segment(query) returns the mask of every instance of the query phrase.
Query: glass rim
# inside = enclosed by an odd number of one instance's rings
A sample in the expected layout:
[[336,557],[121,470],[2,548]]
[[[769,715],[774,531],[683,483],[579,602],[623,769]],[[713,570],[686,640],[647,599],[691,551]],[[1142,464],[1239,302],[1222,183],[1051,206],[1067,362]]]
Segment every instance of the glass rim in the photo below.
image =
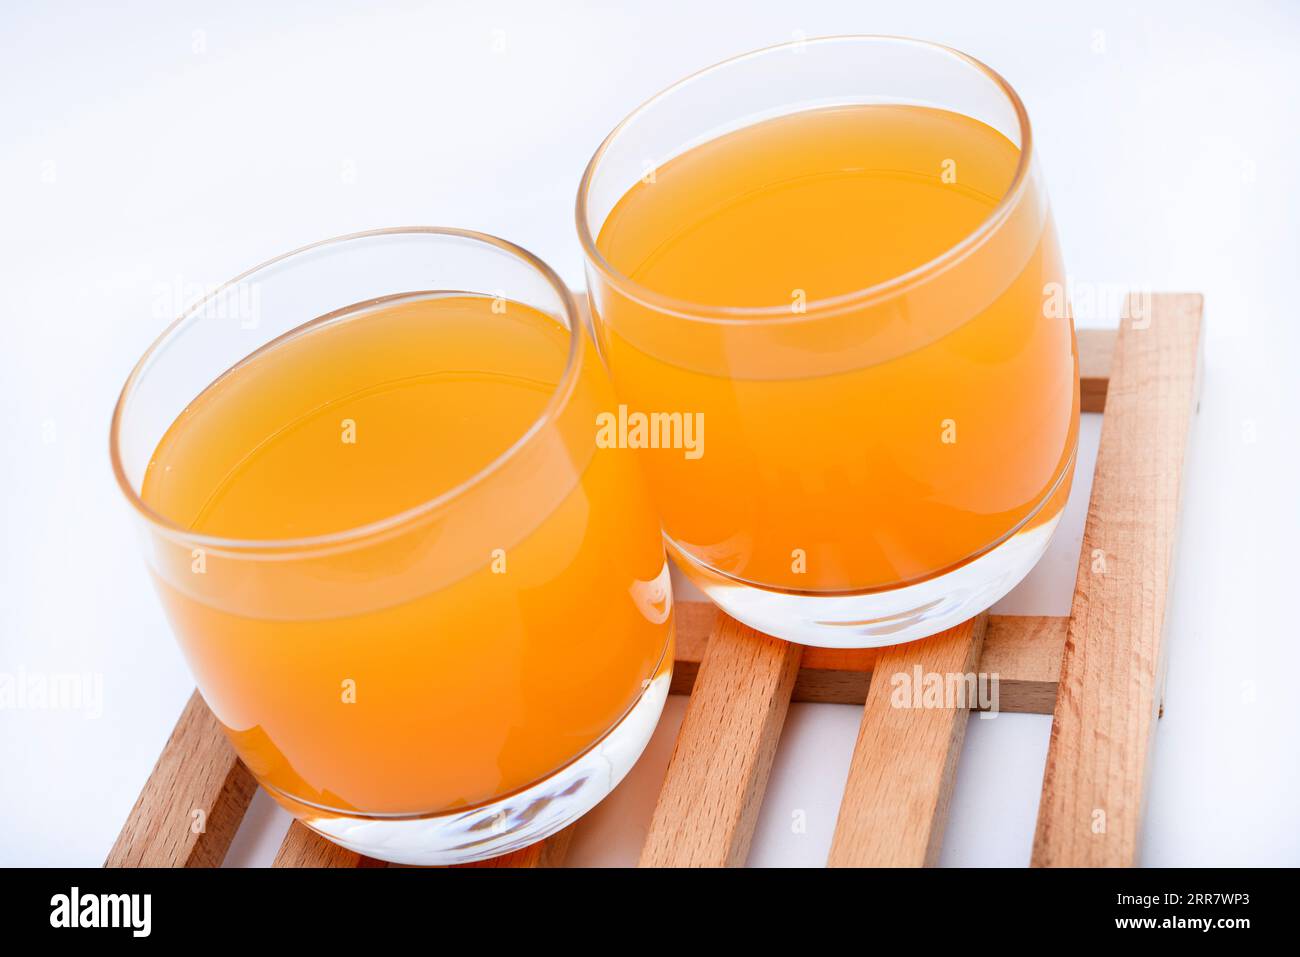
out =
[[[160,533],[189,544],[240,552],[301,551],[347,545],[391,532],[432,513],[469,492],[510,461],[556,418],[572,393],[581,362],[583,325],[570,289],[549,265],[523,247],[487,233],[453,227],[399,226],[360,231],[327,238],[285,252],[248,269],[205,294],[185,308],[150,344],[128,374],[114,408],[109,433],[111,466],[118,485],[135,512]],[[201,533],[185,528],[147,505],[126,474],[120,450],[126,407],[143,375],[168,344],[185,331],[209,302],[258,273],[313,251],[354,241],[387,236],[430,236],[466,240],[492,247],[519,260],[539,273],[559,298],[571,337],[563,371],[539,416],[495,458],[463,481],[417,504],[374,521],[324,534],[282,539],[239,538]],[[249,351],[254,352],[280,337]],[[211,384],[205,382],[199,394]]]
[[[739,325],[755,322],[801,323],[872,305],[900,293],[956,264],[977,248],[1008,217],[1025,190],[1033,160],[1032,131],[1027,111],[1017,92],[1002,75],[975,57],[947,45],[911,37],[881,34],[841,34],[786,41],[733,56],[689,74],[650,97],[625,116],[602,141],[587,164],[579,184],[575,212],[578,235],[586,259],[611,286],[643,306],[688,320],[721,325]],[[805,313],[793,314],[788,304],[765,306],[714,306],[666,295],[643,285],[614,267],[599,249],[588,223],[588,198],[597,168],[609,149],[631,123],[666,98],[694,82],[734,65],[783,50],[861,42],[898,44],[954,56],[992,81],[1015,110],[1021,140],[1019,160],[1012,180],[995,208],[967,235],[931,259],[899,275],[847,293],[806,302]]]

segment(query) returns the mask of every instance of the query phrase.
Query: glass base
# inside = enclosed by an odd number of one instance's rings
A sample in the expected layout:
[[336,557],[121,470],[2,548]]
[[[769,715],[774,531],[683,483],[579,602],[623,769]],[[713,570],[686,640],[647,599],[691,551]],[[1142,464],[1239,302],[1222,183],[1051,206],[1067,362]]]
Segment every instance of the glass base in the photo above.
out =
[[1022,530],[979,557],[942,575],[902,587],[854,594],[841,593],[822,595],[782,591],[735,579],[699,561],[665,535],[669,551],[683,573],[729,616],[763,633],[801,644],[833,648],[879,647],[903,643],[935,634],[968,620],[988,608],[1022,580],[1043,555],[1063,513],[1059,511],[1054,517]]
[[420,817],[382,817],[328,813],[273,792],[273,796],[308,827],[335,843],[365,856],[398,864],[434,866],[460,864],[497,857],[521,849],[558,832],[591,809],[617,786],[640,756],[654,732],[668,694],[672,670],[669,664],[648,684],[638,701],[611,730],[579,757],[544,780],[495,801],[466,810]]

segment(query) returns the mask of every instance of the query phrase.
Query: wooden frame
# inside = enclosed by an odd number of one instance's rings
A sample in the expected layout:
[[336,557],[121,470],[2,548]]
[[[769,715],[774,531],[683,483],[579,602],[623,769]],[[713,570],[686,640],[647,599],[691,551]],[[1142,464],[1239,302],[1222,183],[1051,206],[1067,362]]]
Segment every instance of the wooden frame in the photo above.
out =
[[[1054,714],[1032,857],[1033,866],[1134,864],[1151,743],[1161,704],[1165,656],[1164,632],[1185,455],[1199,381],[1202,300],[1198,294],[1160,294],[1143,323],[1124,322],[1118,331],[1081,330],[1078,334],[1083,411],[1105,413],[1070,618],[984,615],[932,638],[884,649],[845,651],[804,648],[761,635],[699,602],[679,602],[673,692],[691,697],[642,852],[642,866],[743,866],[790,700],[863,704],[863,716],[828,861],[831,866],[922,866],[936,861],[967,718],[966,708],[892,708],[884,675],[910,672],[919,664],[926,673],[998,673],[1000,711]],[[106,861],[106,866],[217,866],[224,859],[256,787],[197,692],[191,698]],[[275,866],[354,867],[379,864],[329,843],[295,821],[282,844]],[[477,866],[557,867],[579,822],[542,843]]]

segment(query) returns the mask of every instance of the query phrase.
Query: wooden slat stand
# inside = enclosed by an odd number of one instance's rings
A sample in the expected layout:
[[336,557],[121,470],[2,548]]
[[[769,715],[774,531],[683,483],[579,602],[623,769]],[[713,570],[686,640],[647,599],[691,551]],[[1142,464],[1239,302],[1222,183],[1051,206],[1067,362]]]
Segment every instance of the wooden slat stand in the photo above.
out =
[[1164,623],[1171,579],[1184,461],[1199,379],[1201,297],[1158,297],[1148,326],[1122,325],[1115,352],[1060,679],[1032,858],[1034,865],[1127,865],[1135,861],[1150,747],[1158,712],[1165,665]]
[[[1105,413],[1070,618],[982,616],[928,639],[881,650],[841,651],[798,647],[752,631],[699,602],[678,602],[677,652],[672,691],[691,698],[641,856],[642,866],[737,866],[745,863],[786,712],[792,700],[863,705],[862,719],[828,862],[831,866],[923,866],[936,862],[969,708],[893,707],[888,679],[920,667],[925,674],[998,673],[1001,711],[1054,714],[1031,864],[1042,866],[1130,865],[1135,862],[1150,749],[1159,709],[1166,651],[1164,633],[1185,454],[1198,387],[1202,301],[1197,294],[1157,294],[1143,323],[1079,333],[1082,410]],[[197,693],[187,706],[106,862],[106,866],[216,866],[222,862],[256,786]],[[275,866],[358,867],[383,865],[336,846],[295,822],[282,844]],[[559,867],[579,822],[545,841],[477,867]]]
[[[830,866],[928,866],[937,862],[956,766],[969,715],[967,710],[947,707],[899,708],[891,701],[891,681],[873,681],[869,691],[829,857]],[[977,670],[988,618],[984,615],[930,638],[886,649],[873,674],[881,677],[908,676],[918,667],[923,675],[971,674]]]

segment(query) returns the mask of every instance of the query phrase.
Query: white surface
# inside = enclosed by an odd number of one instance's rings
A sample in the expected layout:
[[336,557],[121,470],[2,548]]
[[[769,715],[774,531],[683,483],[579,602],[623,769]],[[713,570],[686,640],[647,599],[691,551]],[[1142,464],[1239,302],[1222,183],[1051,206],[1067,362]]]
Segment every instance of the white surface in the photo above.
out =
[[[1300,667],[1294,609],[1299,334],[1289,285],[1300,262],[1300,193],[1295,186],[1300,4],[1238,2],[1215,13],[1191,3],[1089,3],[1065,13],[1052,3],[656,3],[639,13],[600,6],[401,4],[379,14],[367,4],[132,4],[117,14],[95,5],[5,3],[0,16],[0,397],[5,445],[0,484],[0,672],[85,672],[103,677],[103,712],[0,710],[0,864],[96,864],[103,859],[192,687],[150,587],[106,460],[107,418],[126,371],[181,304],[167,289],[219,282],[276,253],[325,236],[386,224],[455,224],[505,235],[538,253],[576,285],[582,274],[571,209],[579,175],[600,138],[632,107],[676,78],[728,55],[803,34],[866,32],[923,35],[967,50],[1000,70],[1021,91],[1033,119],[1071,275],[1075,280],[1207,293],[1206,379],[1190,464],[1172,615],[1167,710],[1157,738],[1142,859],[1148,864],[1300,864],[1300,763],[1294,695]],[[948,864],[1023,864],[1032,833],[1049,717],[1009,715],[971,723],[943,855]],[[857,716],[849,706],[795,706],[788,724],[751,859],[754,864],[818,864],[828,843]],[[610,803],[594,812],[573,854],[578,863],[631,862],[682,708],[676,700],[649,755]],[[1069,606],[1078,524],[1028,586],[1007,601],[1009,611],[1063,614]],[[268,862],[283,815],[259,802],[231,860]],[[806,812],[806,834],[790,832],[796,810]],[[1112,309],[1079,324],[1113,323]]]

